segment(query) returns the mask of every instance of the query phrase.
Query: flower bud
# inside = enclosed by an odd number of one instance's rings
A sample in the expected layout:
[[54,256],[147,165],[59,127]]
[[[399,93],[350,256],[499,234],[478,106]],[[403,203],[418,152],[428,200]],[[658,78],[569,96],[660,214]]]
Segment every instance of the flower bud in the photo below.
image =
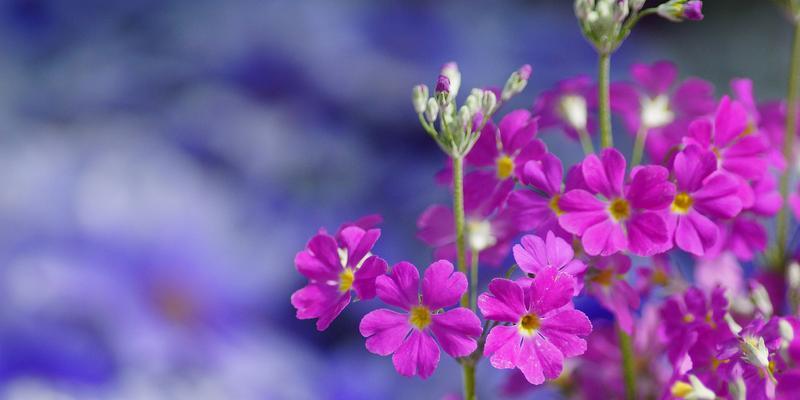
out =
[[473,113],[470,110],[468,106],[464,105],[459,110],[458,114],[458,118],[460,126],[464,129],[468,126],[472,118]]
[[615,50],[619,45],[622,39],[625,39],[621,35],[625,21],[630,14],[631,5],[628,0],[576,0],[574,5],[576,15],[584,37],[601,53],[609,54]]
[[497,99],[495,93],[491,90],[484,91],[481,104],[484,115],[489,115],[494,112],[497,104]]
[[448,78],[450,83],[449,89],[450,97],[451,99],[456,97],[458,93],[460,87],[461,81],[461,74],[456,63],[454,62],[448,62],[443,65],[441,69],[440,74]]
[[791,263],[787,269],[787,282],[790,289],[796,289],[800,288],[800,265],[796,261]]
[[778,325],[779,327],[779,331],[782,341],[782,346],[788,346],[793,341],[794,337],[794,330],[790,323],[786,319],[781,318]]
[[412,102],[415,112],[418,114],[424,113],[426,109],[429,96],[429,92],[427,86],[423,84],[415,85],[412,91]]
[[703,19],[702,8],[702,0],[671,0],[658,6],[657,11],[658,15],[673,22],[681,22],[685,20],[698,21]]
[[772,316],[773,311],[773,306],[769,297],[769,295],[765,287],[761,284],[754,281],[750,283],[751,289],[751,295],[753,302],[757,309],[759,311],[766,317]]
[[475,93],[471,93],[466,99],[464,104],[468,107],[471,113],[475,113],[480,111],[481,105],[482,95],[476,95]]
[[434,98],[429,98],[427,102],[427,106],[425,110],[425,117],[428,122],[432,124],[437,120],[439,113],[439,106],[437,102]]
[[449,78],[443,75],[439,75],[436,82],[435,91],[435,96],[440,105],[443,105],[450,101],[450,97],[451,83]]
[[630,6],[632,10],[637,12],[642,9],[646,0],[631,0],[631,2]]
[[526,86],[531,75],[532,70],[531,65],[525,64],[512,74],[507,81],[503,89],[501,96],[503,101],[507,101],[512,97],[522,92]]

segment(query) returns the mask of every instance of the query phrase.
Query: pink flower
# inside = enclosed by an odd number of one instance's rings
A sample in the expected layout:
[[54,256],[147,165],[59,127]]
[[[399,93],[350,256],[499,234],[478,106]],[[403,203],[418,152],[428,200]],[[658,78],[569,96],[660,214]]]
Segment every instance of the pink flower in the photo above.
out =
[[360,299],[369,299],[375,297],[375,281],[377,277],[384,274],[388,264],[381,258],[369,254],[380,235],[380,229],[365,230],[357,226],[349,226],[338,232],[343,246],[339,247],[335,238],[325,233],[319,233],[310,240],[305,250],[298,253],[295,258],[295,264],[298,271],[309,279],[309,283],[303,288],[293,293],[290,301],[297,311],[296,315],[298,319],[309,319],[318,318],[316,325],[318,330],[324,331],[351,301],[351,291]]
[[660,61],[650,64],[636,63],[631,68],[633,83],[621,82],[612,84],[610,90],[612,110],[621,115],[628,131],[634,135],[641,129],[646,129],[648,133],[645,145],[651,160],[655,163],[661,163],[671,148],[680,144],[689,124],[693,119],[710,114],[715,108],[714,89],[710,83],[697,78],[690,78],[677,85],[678,71],[676,65],[668,61]]
[[[571,245],[561,238],[556,236],[552,231],[547,232],[546,240],[534,235],[526,235],[521,238],[521,244],[513,246],[513,252],[515,260],[522,271],[531,274],[538,274],[546,268],[555,268],[574,277],[583,272],[586,268],[586,264],[579,260],[574,258],[574,252]],[[575,295],[579,293],[583,285],[575,283]]]
[[609,257],[598,257],[593,266],[595,270],[589,271],[589,285],[587,290],[592,296],[596,297],[602,306],[612,312],[622,330],[629,334],[632,332],[634,324],[633,312],[640,307],[640,299],[638,294],[626,280],[626,275],[632,266],[630,258],[621,254],[617,254]]
[[553,231],[556,235],[565,238],[571,238],[571,234],[565,231],[558,223],[558,216],[563,213],[559,206],[559,201],[564,192],[572,189],[585,188],[579,166],[572,167],[567,175],[566,183],[562,185],[563,177],[563,167],[561,162],[555,155],[547,153],[540,160],[528,161],[524,167],[521,181],[529,187],[513,191],[508,197],[507,204],[509,211],[513,216],[519,230],[524,231],[532,231],[537,234],[542,235],[549,231]]
[[742,181],[740,195],[744,207],[750,207],[754,201],[754,193],[746,181],[762,179],[766,171],[768,163],[767,153],[768,149],[768,142],[751,123],[746,108],[742,103],[730,100],[726,95],[721,100],[713,121],[705,118],[693,121],[689,127],[689,136],[683,139],[686,145],[695,144],[704,149],[711,151],[716,155],[719,169],[732,174]]
[[665,250],[664,245],[668,240],[667,227],[663,218],[658,212],[669,206],[675,195],[675,186],[667,180],[669,172],[666,168],[654,165],[639,167],[633,171],[631,182],[627,187],[623,187],[626,165],[626,161],[618,151],[612,148],[603,150],[600,157],[593,154],[586,157],[582,164],[583,177],[588,190],[576,189],[569,191],[560,198],[559,207],[564,213],[558,218],[561,225],[567,231],[580,236],[586,254],[606,256],[626,249],[640,256],[649,256]]
[[675,243],[678,247],[690,253],[701,256],[716,243],[719,235],[717,226],[712,219],[727,219],[736,216],[742,209],[741,201],[738,195],[740,182],[729,175],[722,173],[715,173],[717,169],[717,161],[714,153],[702,149],[695,145],[690,145],[676,156],[673,163],[673,171],[677,185],[677,193],[666,215],[666,221],[670,234],[670,238],[674,237]]
[[578,139],[578,131],[594,132],[595,119],[589,114],[590,104],[596,97],[595,88],[591,78],[587,76],[581,75],[558,82],[555,88],[542,92],[535,102],[533,109],[534,114],[540,117],[539,124],[542,129],[554,127],[561,127],[567,135],[573,139]]
[[555,379],[562,373],[564,358],[582,355],[586,350],[586,341],[581,338],[590,334],[592,329],[591,323],[585,314],[573,308],[571,301],[574,294],[575,279],[570,275],[559,272],[554,268],[546,268],[537,274],[530,286],[523,287],[518,283],[504,279],[494,279],[489,285],[489,293],[484,293],[479,296],[478,305],[486,319],[510,324],[493,327],[487,337],[484,351],[493,367],[500,369],[519,368],[529,382],[537,385],[543,383],[545,379]]
[[376,281],[378,297],[387,304],[401,308],[406,312],[400,313],[387,309],[379,309],[366,314],[359,325],[360,332],[366,339],[366,348],[372,353],[385,356],[393,354],[392,360],[396,370],[403,376],[418,375],[424,379],[429,377],[437,367],[440,357],[439,345],[451,357],[461,357],[471,354],[477,347],[477,339],[482,333],[481,322],[471,310],[461,307],[442,312],[441,309],[457,303],[467,288],[467,278],[462,272],[454,272],[453,265],[447,261],[441,260],[430,265],[425,271],[422,283],[421,298],[419,294],[419,273],[416,267],[406,261],[396,264],[389,275],[380,276]]

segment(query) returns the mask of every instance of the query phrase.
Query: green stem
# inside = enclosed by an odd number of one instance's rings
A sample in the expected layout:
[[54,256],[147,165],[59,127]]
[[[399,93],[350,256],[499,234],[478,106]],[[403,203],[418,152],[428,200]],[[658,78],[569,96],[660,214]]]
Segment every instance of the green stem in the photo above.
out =
[[793,148],[797,129],[798,109],[798,87],[800,75],[800,23],[794,23],[794,31],[790,66],[787,99],[785,136],[783,146],[783,153],[788,165],[780,180],[780,191],[784,202],[777,221],[777,238],[778,254],[777,261],[781,271],[785,270],[784,262],[787,243],[789,224],[788,203],[789,187],[794,166]]
[[641,162],[645,144],[649,130],[644,126],[646,125],[641,124],[636,136],[630,166],[632,168],[636,166]]
[[613,143],[610,108],[609,91],[610,69],[610,54],[606,53],[599,54],[598,77],[598,91],[599,113],[599,117],[601,137],[601,148],[608,148],[613,147]]
[[[465,223],[464,200],[463,175],[463,157],[452,157],[453,169],[453,186],[454,190],[453,201],[453,210],[455,222],[456,234],[457,258],[457,267],[460,272],[467,274],[466,258],[465,253]],[[469,307],[469,291],[462,296],[461,305],[464,307]]]
[[479,267],[479,251],[473,249],[471,253],[470,281],[470,306],[473,312],[477,312],[477,289],[479,277],[478,275]]
[[463,370],[464,394],[464,400],[476,400],[475,385],[475,365],[471,360],[467,360],[462,364]]
[[585,155],[588,155],[594,153],[594,147],[590,136],[587,130],[584,128],[582,129],[578,129],[579,138]]
[[619,344],[623,360],[623,371],[626,399],[631,400],[636,399],[635,376],[633,352],[630,336],[626,333],[617,325],[617,333],[619,341]]

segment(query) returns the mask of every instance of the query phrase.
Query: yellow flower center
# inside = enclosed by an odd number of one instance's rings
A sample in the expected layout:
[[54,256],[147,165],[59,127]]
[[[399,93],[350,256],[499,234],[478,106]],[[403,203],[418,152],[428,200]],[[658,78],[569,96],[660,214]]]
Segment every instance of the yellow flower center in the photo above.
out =
[[693,204],[694,200],[685,192],[681,192],[676,195],[671,205],[671,212],[679,214],[686,214],[689,210]]
[[655,269],[652,276],[651,277],[651,282],[654,284],[661,286],[666,286],[669,282],[669,276],[662,269],[658,268],[656,269]]
[[339,291],[344,293],[350,290],[352,286],[354,279],[354,271],[349,268],[345,268],[339,275]]
[[502,180],[503,179],[507,179],[513,173],[514,167],[514,162],[512,158],[507,155],[503,155],[496,160],[497,173],[497,177]]
[[432,320],[430,310],[426,307],[421,305],[413,307],[410,311],[409,322],[415,327],[420,330],[422,330],[429,326]]
[[536,314],[531,313],[525,315],[520,319],[519,326],[519,331],[523,334],[529,336],[533,334],[540,326],[541,322],[539,318]]
[[716,329],[716,324],[713,319],[713,314],[711,310],[710,310],[706,313],[705,318],[705,320],[708,325],[713,329]]
[[671,386],[670,392],[674,397],[681,398],[685,398],[692,393],[693,389],[691,385],[685,382],[681,381],[677,381]]
[[695,318],[696,317],[692,314],[688,313],[683,316],[683,321],[686,323],[690,323],[694,322]]
[[630,216],[630,208],[629,204],[626,200],[619,198],[613,200],[608,208],[608,210],[613,219],[618,222],[627,218]]
[[613,280],[614,276],[613,270],[609,268],[599,271],[599,273],[592,278],[591,281],[599,284],[603,286],[610,286]]
[[549,204],[550,209],[554,212],[556,216],[560,216],[564,213],[562,209],[561,210],[559,206],[559,202],[561,195],[557,194],[550,199]]
[[713,371],[715,371],[723,364],[730,362],[731,361],[727,359],[725,360],[721,360],[717,358],[712,356],[711,359],[711,366]]

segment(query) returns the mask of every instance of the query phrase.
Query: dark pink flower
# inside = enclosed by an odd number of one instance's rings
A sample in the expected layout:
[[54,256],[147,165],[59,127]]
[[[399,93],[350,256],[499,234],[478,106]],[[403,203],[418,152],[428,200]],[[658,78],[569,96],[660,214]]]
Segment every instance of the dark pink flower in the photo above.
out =
[[695,145],[689,145],[674,158],[673,171],[676,181],[677,193],[666,215],[667,227],[677,246],[690,253],[701,256],[716,243],[719,235],[715,220],[732,218],[742,210],[742,204],[738,195],[741,182],[727,174],[717,172],[717,160],[714,154]]
[[[546,268],[555,268],[560,271],[567,273],[574,277],[584,272],[587,267],[585,263],[580,260],[574,258],[574,252],[570,243],[561,238],[556,236],[553,232],[549,231],[545,239],[534,235],[526,235],[522,237],[519,244],[513,247],[513,252],[515,260],[522,271],[531,274],[538,274]],[[583,286],[582,282],[575,285],[575,295],[579,293]]]
[[388,264],[381,258],[369,254],[380,235],[380,229],[365,230],[357,226],[349,226],[339,232],[342,244],[341,248],[335,238],[325,233],[319,233],[310,240],[305,250],[298,253],[295,258],[295,264],[298,271],[309,279],[309,284],[291,295],[291,303],[297,309],[297,319],[311,319],[318,318],[316,325],[319,331],[325,330],[331,323],[351,301],[351,291],[360,299],[370,299],[376,295],[375,281],[377,277],[384,274]]
[[611,104],[612,110],[621,116],[629,133],[635,135],[642,129],[648,130],[645,148],[653,163],[661,163],[671,149],[679,145],[691,121],[698,117],[708,115],[713,112],[715,106],[714,89],[710,83],[697,78],[689,78],[677,85],[678,71],[676,65],[668,61],[660,61],[650,64],[636,63],[631,68],[632,83],[623,82],[613,83],[610,88]]
[[586,157],[582,164],[583,177],[588,190],[574,189],[564,194],[559,201],[559,207],[563,212],[558,221],[566,231],[581,236],[581,242],[587,254],[605,256],[626,250],[638,255],[649,256],[665,250],[665,244],[668,240],[667,226],[659,212],[669,206],[675,196],[675,186],[667,180],[669,173],[665,167],[651,165],[640,167],[633,171],[631,182],[626,188],[623,184],[627,162],[618,150],[612,148],[603,150],[600,157],[593,154]]
[[554,127],[560,127],[570,137],[577,140],[579,136],[578,131],[584,130],[591,134],[594,130],[595,120],[589,111],[596,96],[594,83],[589,76],[582,75],[558,82],[555,88],[542,92],[534,104],[533,113],[540,117],[539,124],[542,129],[546,129]]
[[633,312],[640,307],[640,296],[626,280],[626,275],[632,266],[630,258],[621,254],[616,254],[608,257],[599,257],[594,260],[593,270],[587,272],[588,288],[588,293],[597,298],[601,305],[614,315],[621,329],[630,335],[634,325]]
[[392,360],[396,370],[403,376],[418,375],[424,379],[429,377],[437,367],[440,357],[439,346],[452,357],[461,357],[471,354],[477,347],[477,338],[483,333],[478,317],[469,309],[460,307],[445,311],[440,310],[457,303],[467,288],[467,278],[462,272],[454,272],[454,267],[450,262],[442,260],[430,265],[425,271],[420,292],[419,273],[416,267],[405,261],[395,265],[389,275],[380,276],[377,280],[377,295],[384,303],[403,309],[402,313],[380,308],[365,315],[359,326],[360,333],[366,338],[366,347],[370,352],[384,356],[393,354]]
[[484,352],[490,358],[490,362],[495,368],[502,369],[519,368],[530,383],[537,385],[548,379],[555,379],[561,374],[565,358],[578,356],[586,351],[586,341],[581,338],[590,334],[592,329],[591,323],[585,314],[573,308],[571,301],[574,294],[575,279],[570,275],[559,272],[554,268],[546,268],[536,275],[530,286],[523,287],[518,283],[504,279],[494,279],[489,285],[489,292],[479,295],[478,305],[485,318],[509,324],[493,327],[487,337]]

